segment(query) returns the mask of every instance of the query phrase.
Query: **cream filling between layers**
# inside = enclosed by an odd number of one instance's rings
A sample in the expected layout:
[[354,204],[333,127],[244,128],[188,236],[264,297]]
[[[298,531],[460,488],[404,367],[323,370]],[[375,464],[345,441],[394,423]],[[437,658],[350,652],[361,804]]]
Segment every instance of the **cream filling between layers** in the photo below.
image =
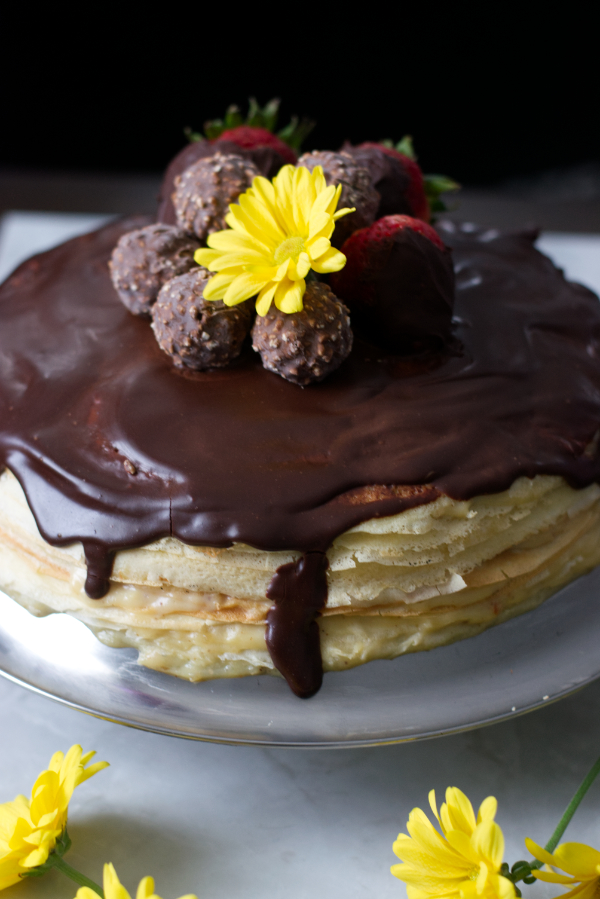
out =
[[[566,583],[600,563],[600,487],[573,490],[560,477],[520,478],[506,491],[461,502],[444,497],[391,517],[370,520],[337,537],[329,551],[328,601],[320,621],[322,650],[325,670],[334,670],[452,642],[534,607]],[[164,538],[139,549],[122,551],[116,557],[109,594],[100,600],[92,600],[84,593],[85,563],[81,544],[56,549],[42,540],[17,479],[7,471],[0,476],[0,587],[36,615],[65,611],[83,620],[105,644],[138,648],[140,664],[193,680],[274,672],[265,644],[264,625],[270,604],[264,594],[277,567],[300,557],[296,552],[263,552],[241,544],[225,549],[187,546],[174,538]]]

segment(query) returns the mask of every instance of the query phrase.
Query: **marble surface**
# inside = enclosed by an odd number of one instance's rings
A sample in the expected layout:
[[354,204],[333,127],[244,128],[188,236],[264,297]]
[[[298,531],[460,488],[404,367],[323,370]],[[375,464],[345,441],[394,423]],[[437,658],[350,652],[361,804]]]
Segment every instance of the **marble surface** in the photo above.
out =
[[[130,729],[87,716],[0,679],[0,802],[29,791],[38,772],[46,766],[52,753],[76,742],[111,762],[111,767],[77,789],[70,808],[69,831],[74,843],[67,859],[76,867],[99,880],[103,862],[112,861],[131,892],[145,873],[155,876],[157,892],[166,899],[192,891],[200,897],[287,899],[321,896],[343,899],[404,897],[404,886],[388,873],[395,859],[390,846],[414,806],[426,807],[428,790],[435,787],[439,800],[448,784],[461,787],[477,805],[490,792],[499,799],[498,820],[505,833],[509,863],[526,856],[523,845],[525,835],[544,843],[575,789],[600,752],[600,681],[574,695],[523,717],[489,727],[432,741],[366,749],[312,751],[226,746],[180,740]],[[0,270],[6,273],[24,255],[90,227],[90,217],[12,213],[3,223],[0,247]],[[568,240],[549,234],[543,246],[571,276],[600,289],[600,239],[593,236]],[[593,786],[568,830],[566,837],[600,847],[600,783]],[[3,892],[6,899],[45,897],[72,899],[76,891],[62,875],[54,872],[40,880],[24,882]],[[524,888],[526,897],[551,897],[560,890],[538,884]]]

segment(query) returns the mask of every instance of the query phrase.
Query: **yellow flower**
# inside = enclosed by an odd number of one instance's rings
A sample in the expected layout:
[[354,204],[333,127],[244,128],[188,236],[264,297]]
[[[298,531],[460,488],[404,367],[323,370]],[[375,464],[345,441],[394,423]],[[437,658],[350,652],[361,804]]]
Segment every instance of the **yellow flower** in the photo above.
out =
[[[131,899],[130,895],[120,882],[113,865],[111,864],[104,864],[103,886],[105,899]],[[136,894],[136,899],[161,899],[154,892],[154,881],[152,877],[144,877],[139,885]],[[77,892],[75,899],[98,899],[98,894],[88,887],[81,887]],[[187,894],[179,899],[198,899],[195,895],[191,894]]]
[[197,250],[194,257],[196,262],[217,273],[209,282],[203,294],[206,300],[223,300],[226,305],[232,306],[257,295],[256,308],[259,315],[265,316],[272,302],[285,313],[299,312],[303,307],[302,299],[306,288],[305,278],[311,268],[320,273],[339,271],[344,267],[347,258],[330,244],[336,220],[355,210],[347,208],[336,211],[342,187],[326,186],[322,168],[318,165],[311,174],[306,168],[285,165],[271,182],[263,177],[255,177],[251,188],[239,196],[237,204],[231,204],[226,219],[229,229],[214,233],[207,239],[208,249]]
[[564,875],[550,871],[532,870],[533,876],[542,881],[566,885],[573,888],[564,893],[560,894],[561,899],[577,895],[581,899],[591,899],[600,893],[600,851],[581,843],[564,843],[558,846],[553,855],[529,839],[525,839],[526,846],[533,856],[547,865],[559,868],[568,873]]
[[450,787],[446,792],[446,802],[442,805],[438,816],[434,790],[429,795],[430,805],[442,831],[442,835],[436,830],[422,810],[417,808],[411,812],[407,826],[410,836],[400,834],[393,847],[395,854],[404,862],[391,868],[391,873],[407,884],[408,899],[430,899],[434,897],[461,897],[465,899],[475,899],[479,896],[489,899],[513,899],[515,893],[513,883],[499,873],[504,851],[504,839],[501,829],[494,821],[497,805],[496,798],[489,796],[481,805],[476,819],[471,803],[459,789]]
[[82,756],[81,746],[73,745],[65,756],[62,752],[55,753],[50,761],[49,768],[41,773],[33,786],[30,800],[20,794],[14,801],[0,804],[0,890],[18,882],[22,876],[33,868],[45,863],[66,827],[68,807],[74,788],[108,765],[108,762],[97,762],[85,768],[96,752],[90,752]]

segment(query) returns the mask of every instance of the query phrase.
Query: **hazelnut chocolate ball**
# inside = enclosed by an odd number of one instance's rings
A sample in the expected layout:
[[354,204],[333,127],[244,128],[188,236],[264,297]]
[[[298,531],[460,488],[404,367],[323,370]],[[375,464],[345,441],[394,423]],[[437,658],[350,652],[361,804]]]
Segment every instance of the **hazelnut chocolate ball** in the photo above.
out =
[[133,314],[148,317],[151,313],[151,309],[163,284],[175,276],[185,273],[195,265],[193,257],[195,251],[200,245],[199,241],[177,227],[163,224],[152,224],[143,228],[126,233],[119,240],[112,254],[109,266],[113,284],[122,302]]
[[206,301],[203,295],[205,287],[212,276],[206,269],[199,267],[185,274],[172,279],[163,287],[153,308],[153,320],[152,327],[157,341],[162,350],[171,356],[176,365],[196,370],[224,367],[239,355],[244,340],[249,331],[252,320],[252,304],[247,302],[231,307],[226,306],[222,300]]
[[229,205],[237,200],[238,196],[250,187],[253,179],[261,173],[253,162],[238,155],[218,153],[212,156],[200,159],[175,178],[175,190],[172,197],[178,225],[185,230],[193,233],[203,242],[209,234],[226,228],[225,217],[229,210]]
[[337,223],[332,238],[332,244],[339,248],[346,239],[355,231],[371,224],[375,219],[381,196],[373,186],[371,176],[367,169],[358,164],[351,155],[345,152],[315,151],[301,156],[296,165],[305,167],[311,171],[317,166],[322,166],[327,185],[343,185],[337,208],[355,207],[355,212],[342,217]]
[[221,155],[234,154],[249,160],[257,166],[260,174],[269,179],[273,178],[286,162],[285,158],[271,146],[257,146],[250,148],[244,148],[230,140],[219,138],[212,142],[203,139],[190,143],[177,154],[169,165],[165,173],[159,194],[159,204],[157,216],[158,221],[175,224],[177,220],[172,200],[176,177],[201,158],[213,156],[219,151]]
[[303,301],[304,308],[301,312],[286,314],[272,305],[265,317],[257,316],[252,331],[253,349],[260,353],[263,365],[267,369],[296,384],[303,386],[320,381],[336,369],[350,353],[353,339],[348,311],[345,305],[337,299],[328,286],[322,282],[310,281],[307,286]]

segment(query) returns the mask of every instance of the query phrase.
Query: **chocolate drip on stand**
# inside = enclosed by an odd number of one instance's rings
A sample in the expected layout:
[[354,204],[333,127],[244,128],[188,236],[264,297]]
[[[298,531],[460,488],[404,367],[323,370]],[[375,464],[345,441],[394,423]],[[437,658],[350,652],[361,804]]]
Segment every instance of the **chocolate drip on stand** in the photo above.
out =
[[266,641],[272,660],[294,693],[301,698],[310,698],[320,689],[323,675],[319,629],[316,619],[327,600],[327,576],[328,560],[323,552],[307,552],[297,561],[279,567],[272,579],[266,597],[275,601],[267,617]]

